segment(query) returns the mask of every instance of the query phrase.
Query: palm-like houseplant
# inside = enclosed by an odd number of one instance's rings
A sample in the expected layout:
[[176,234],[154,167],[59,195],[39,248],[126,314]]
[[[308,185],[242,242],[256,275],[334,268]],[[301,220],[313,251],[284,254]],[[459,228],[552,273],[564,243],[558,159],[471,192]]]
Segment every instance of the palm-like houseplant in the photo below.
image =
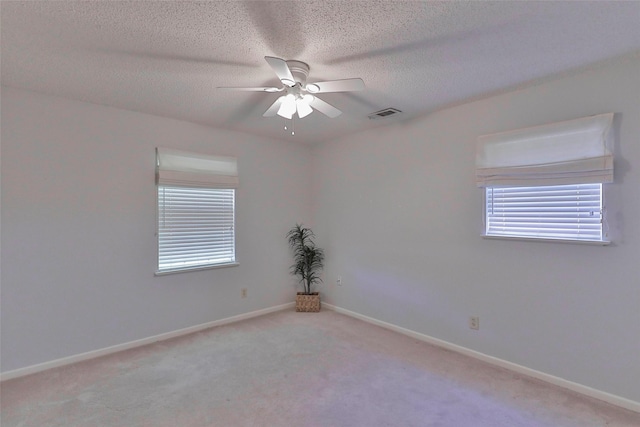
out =
[[319,292],[312,292],[314,286],[322,282],[320,274],[324,265],[324,252],[322,248],[317,247],[314,240],[315,236],[312,230],[300,224],[296,224],[287,234],[289,245],[293,252],[294,262],[291,266],[290,271],[292,275],[298,276],[299,280],[303,284],[304,292],[298,293],[296,300],[296,311],[319,311],[320,307]]

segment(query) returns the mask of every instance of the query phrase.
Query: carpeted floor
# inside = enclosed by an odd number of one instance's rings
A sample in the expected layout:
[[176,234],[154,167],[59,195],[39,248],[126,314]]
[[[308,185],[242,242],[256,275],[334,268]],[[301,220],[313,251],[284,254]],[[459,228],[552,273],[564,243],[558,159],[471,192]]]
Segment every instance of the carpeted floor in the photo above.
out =
[[94,426],[98,427],[289,426],[400,426],[500,427],[535,426],[547,427],[640,426],[640,414],[632,412],[445,350],[331,311],[317,313],[280,312],[77,364],[3,382],[1,386],[1,426],[6,427],[55,427]]

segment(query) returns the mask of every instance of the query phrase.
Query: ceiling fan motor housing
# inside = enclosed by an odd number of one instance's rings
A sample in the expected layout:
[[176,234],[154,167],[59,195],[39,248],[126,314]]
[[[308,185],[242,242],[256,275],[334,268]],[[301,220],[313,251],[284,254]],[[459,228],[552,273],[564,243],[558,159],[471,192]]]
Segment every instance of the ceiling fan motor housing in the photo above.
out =
[[304,87],[306,85],[306,81],[309,74],[310,69],[309,65],[303,62],[295,60],[287,60],[286,63],[290,70],[294,78],[297,83]]

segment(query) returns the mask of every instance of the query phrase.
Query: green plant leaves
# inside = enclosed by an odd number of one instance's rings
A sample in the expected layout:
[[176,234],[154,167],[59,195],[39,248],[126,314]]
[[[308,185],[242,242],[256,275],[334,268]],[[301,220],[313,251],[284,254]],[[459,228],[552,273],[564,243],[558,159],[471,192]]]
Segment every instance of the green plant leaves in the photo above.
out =
[[313,285],[323,282],[319,274],[323,268],[324,258],[324,252],[322,248],[317,247],[314,241],[315,236],[312,230],[303,226],[302,224],[296,224],[287,234],[288,243],[293,252],[294,262],[290,268],[291,275],[299,276],[300,281],[303,285],[305,294],[311,294]]

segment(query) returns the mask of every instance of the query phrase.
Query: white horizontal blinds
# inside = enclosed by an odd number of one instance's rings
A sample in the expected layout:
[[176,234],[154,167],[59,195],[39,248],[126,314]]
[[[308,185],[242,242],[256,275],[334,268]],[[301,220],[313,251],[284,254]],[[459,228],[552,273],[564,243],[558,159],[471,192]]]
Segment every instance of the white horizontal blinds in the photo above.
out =
[[476,180],[479,187],[506,185],[552,185],[590,183],[607,183],[613,181],[613,158],[610,131],[614,113],[609,113],[529,128],[478,137],[476,159]]
[[160,272],[171,270],[194,268],[235,262],[235,235],[234,219],[235,189],[192,188],[167,186],[158,186],[159,221],[158,226],[158,240],[159,248],[158,267]]
[[496,187],[486,188],[486,235],[493,236],[592,241],[602,241],[602,183],[533,187]]
[[157,184],[162,185],[182,186],[195,187],[236,188],[238,184],[237,160],[232,157],[213,156],[162,148],[157,148]]

